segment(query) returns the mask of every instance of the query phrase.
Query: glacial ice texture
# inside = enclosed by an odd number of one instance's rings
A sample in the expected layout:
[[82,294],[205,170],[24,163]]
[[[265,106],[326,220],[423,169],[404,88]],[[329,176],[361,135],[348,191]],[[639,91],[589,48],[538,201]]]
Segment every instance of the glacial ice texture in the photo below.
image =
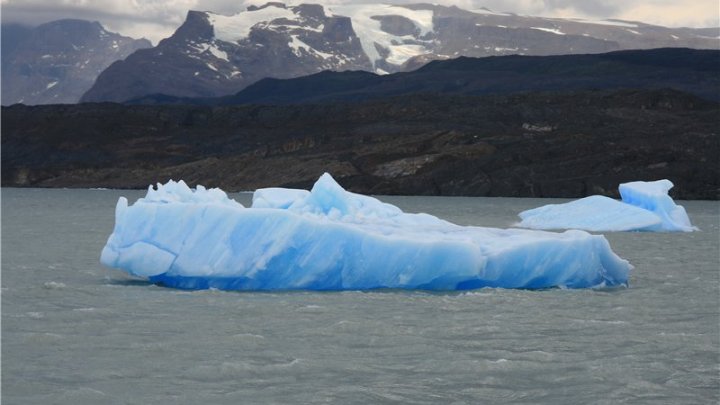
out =
[[663,232],[681,231],[688,232],[698,229],[692,225],[684,208],[676,204],[668,194],[674,184],[668,180],[660,180],[652,182],[639,181],[620,184],[619,191],[623,201],[619,201],[603,196],[591,196],[563,204],[551,204],[521,212],[519,215],[522,220],[517,226],[534,229],[578,229],[601,232],[610,231],[640,231]]
[[605,237],[574,230],[558,233],[513,229],[508,230],[459,226],[426,214],[411,214],[371,197],[347,192],[326,173],[315,184],[311,191],[274,188],[255,191],[252,208],[245,208],[218,189],[190,188],[181,181],[149,188],[147,196],[130,205],[124,197],[117,202],[115,227],[102,252],[101,261],[106,266],[120,269],[162,285],[187,289],[262,290],[359,290],[385,288],[441,290],[460,290],[490,287],[537,289],[555,287],[577,288],[627,285],[630,264],[613,253]]

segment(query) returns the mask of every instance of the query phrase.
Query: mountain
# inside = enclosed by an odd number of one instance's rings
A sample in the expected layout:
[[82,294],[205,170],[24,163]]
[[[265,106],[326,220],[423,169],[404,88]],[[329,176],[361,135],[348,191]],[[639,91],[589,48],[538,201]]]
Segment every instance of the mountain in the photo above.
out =
[[150,95],[127,101],[132,104],[186,104],[209,105],[262,104],[291,104],[360,101],[410,94],[443,95],[467,95],[508,94],[543,91],[573,91],[599,89],[652,89],[671,88],[715,101],[720,101],[720,51],[679,48],[659,48],[661,49],[619,51],[601,54],[537,56],[514,55],[480,58],[460,57],[456,59],[432,62],[413,72],[382,75],[359,71],[334,72],[326,71],[307,76],[290,79],[262,79],[234,95],[216,98],[183,98],[164,95]]
[[1,45],[0,49],[3,57],[3,63],[5,60],[5,55],[14,52],[24,39],[28,37],[34,28],[22,24],[12,23],[3,23],[0,25],[1,37],[0,35]]
[[1,50],[2,70],[2,105],[18,103],[33,104],[76,103],[80,98],[93,84],[97,76],[114,61],[125,58],[138,49],[152,47],[151,43],[144,39],[137,40],[106,31],[99,23],[80,20],[67,19],[50,22],[33,28],[14,24],[2,24],[2,46]]
[[306,4],[291,6],[275,2],[259,7],[253,6],[231,17],[210,12],[190,11],[185,22],[174,34],[151,49],[140,50],[123,61],[116,62],[100,75],[94,86],[83,96],[82,101],[123,101],[151,94],[162,94],[181,97],[213,97],[232,94],[264,78],[293,78],[327,70],[336,71],[359,70],[382,74],[414,70],[433,60],[455,58],[461,56],[478,57],[515,54],[542,55],[603,53],[616,50],[666,47],[717,48],[719,31],[715,29],[666,28],[635,22],[612,20],[596,21],[544,18],[492,12],[486,9],[471,10],[427,4],[405,5],[368,4],[356,5],[332,5]]
[[112,103],[88,103],[65,106],[14,106],[2,108],[2,186],[146,188],[148,184],[174,179],[229,190],[250,190],[268,186],[309,187],[322,172],[329,172],[351,191],[379,194],[557,197],[580,197],[592,194],[616,195],[619,182],[667,178],[677,184],[672,196],[683,199],[717,199],[720,195],[720,139],[718,131],[720,104],[673,90],[605,90],[474,96],[435,96],[412,95],[361,102],[268,106],[127,105]]

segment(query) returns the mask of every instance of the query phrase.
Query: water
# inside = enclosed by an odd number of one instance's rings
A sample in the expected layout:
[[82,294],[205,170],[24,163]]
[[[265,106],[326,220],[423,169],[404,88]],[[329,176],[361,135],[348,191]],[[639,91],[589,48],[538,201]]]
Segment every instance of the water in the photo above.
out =
[[[553,404],[694,404],[717,403],[720,396],[720,204],[716,202],[682,202],[700,232],[685,234],[608,233],[613,250],[636,265],[628,289],[520,291],[491,289],[462,293],[392,292],[338,292],[247,293],[212,291],[187,292],[158,287],[99,266],[98,255],[113,226],[114,203],[121,194],[134,199],[142,193],[130,191],[2,189],[2,400],[8,404],[235,404],[239,403],[446,404],[504,403]],[[559,200],[416,197],[382,197],[410,212],[424,211],[461,224],[507,227],[517,220],[516,212]],[[235,196],[241,202],[248,203],[249,194]]]

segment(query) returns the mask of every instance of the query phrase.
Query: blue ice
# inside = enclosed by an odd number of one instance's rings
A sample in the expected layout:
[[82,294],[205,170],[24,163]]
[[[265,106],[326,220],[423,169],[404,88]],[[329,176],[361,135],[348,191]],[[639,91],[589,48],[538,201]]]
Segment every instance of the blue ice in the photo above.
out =
[[411,214],[371,197],[347,192],[326,173],[315,184],[311,191],[273,188],[256,190],[251,208],[245,208],[218,189],[190,188],[181,181],[149,188],[147,196],[130,205],[123,196],[117,203],[114,229],[102,251],[101,262],[106,266],[120,269],[162,285],[187,289],[262,290],[362,290],[383,288],[441,290],[461,290],[489,287],[537,289],[555,287],[577,288],[627,285],[630,264],[615,254],[604,237],[574,230],[560,233],[515,229],[500,229],[459,226],[426,214]]
[[676,204],[668,194],[673,185],[668,179],[649,182],[638,181],[620,184],[619,191],[623,201],[616,200],[602,196],[592,196],[562,204],[550,204],[519,213],[521,221],[517,226],[534,229],[580,229],[590,231],[640,231],[663,232],[681,231],[688,232],[698,229],[692,225],[684,208]]

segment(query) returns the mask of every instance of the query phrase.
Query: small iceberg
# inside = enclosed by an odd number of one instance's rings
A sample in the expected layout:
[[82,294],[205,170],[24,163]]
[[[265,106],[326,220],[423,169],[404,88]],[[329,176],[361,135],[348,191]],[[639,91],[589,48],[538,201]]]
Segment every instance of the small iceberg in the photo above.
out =
[[652,182],[639,181],[620,184],[619,189],[622,201],[615,200],[607,197],[595,195],[563,204],[552,204],[521,212],[519,215],[522,221],[516,226],[533,229],[579,229],[598,232],[614,231],[687,232],[698,230],[692,225],[684,208],[676,204],[668,194],[673,185],[671,181],[665,179]]
[[123,196],[117,203],[114,228],[100,257],[105,266],[121,269],[161,285],[186,289],[261,290],[362,290],[383,288],[439,290],[463,290],[488,287],[540,289],[555,287],[577,288],[625,286],[632,266],[614,253],[603,236],[575,230],[557,233],[516,229],[500,229],[459,226],[426,214],[403,213],[399,208],[370,197],[345,191],[329,174],[323,174],[310,191],[276,188],[256,190],[251,208],[245,208],[218,189],[190,188],[182,181],[149,188],[147,195],[130,206]]

